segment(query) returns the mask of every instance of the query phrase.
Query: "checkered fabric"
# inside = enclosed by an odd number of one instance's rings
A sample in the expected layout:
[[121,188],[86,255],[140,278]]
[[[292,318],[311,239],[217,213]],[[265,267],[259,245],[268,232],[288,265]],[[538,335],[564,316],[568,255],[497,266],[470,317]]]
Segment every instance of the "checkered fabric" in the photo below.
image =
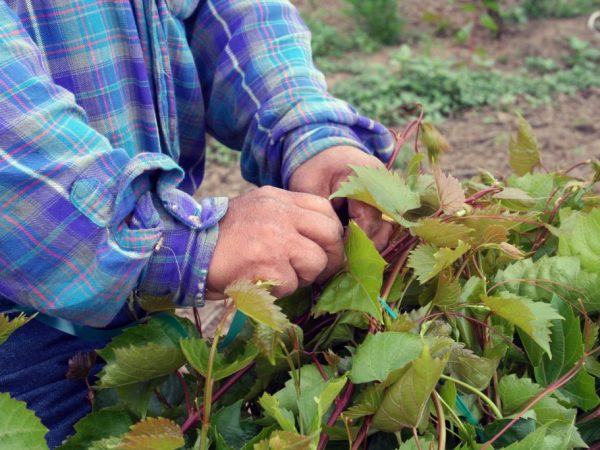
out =
[[279,0],[0,0],[0,295],[20,305],[97,328],[108,324],[123,306],[129,293],[136,289],[149,295],[171,296],[178,306],[192,306],[202,301],[206,273],[218,234],[218,222],[227,210],[226,198],[209,198],[197,203],[190,195],[203,179],[205,137],[208,132],[230,147],[242,151],[242,174],[251,182],[285,187],[293,170],[313,155],[334,145],[352,145],[387,160],[393,141],[383,126],[358,114],[351,106],[328,95],[323,75],[312,64],[309,34],[291,3]]

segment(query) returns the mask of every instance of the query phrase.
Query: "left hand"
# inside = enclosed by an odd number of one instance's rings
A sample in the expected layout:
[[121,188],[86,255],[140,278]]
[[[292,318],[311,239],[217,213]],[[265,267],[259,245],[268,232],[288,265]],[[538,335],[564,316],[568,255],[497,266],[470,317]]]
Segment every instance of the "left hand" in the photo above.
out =
[[[383,163],[377,158],[366,153],[357,148],[348,146],[337,146],[328,149],[316,155],[305,162],[294,171],[289,181],[289,191],[303,192],[321,196],[327,198],[337,190],[342,182],[346,180],[348,176],[354,173],[349,165],[373,167],[384,167]],[[338,212],[347,204],[349,218],[354,220],[373,241],[378,250],[382,250],[387,245],[393,229],[391,224],[383,220],[381,212],[371,206],[355,200],[334,199],[333,206]]]

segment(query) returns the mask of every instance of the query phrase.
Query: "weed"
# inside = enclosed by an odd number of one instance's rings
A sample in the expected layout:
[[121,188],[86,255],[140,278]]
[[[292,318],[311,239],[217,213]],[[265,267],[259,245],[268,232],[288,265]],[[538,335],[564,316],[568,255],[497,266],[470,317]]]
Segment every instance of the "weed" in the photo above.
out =
[[350,13],[369,36],[384,45],[391,45],[399,43],[403,28],[403,22],[398,13],[398,2],[395,0],[345,0],[350,6]]

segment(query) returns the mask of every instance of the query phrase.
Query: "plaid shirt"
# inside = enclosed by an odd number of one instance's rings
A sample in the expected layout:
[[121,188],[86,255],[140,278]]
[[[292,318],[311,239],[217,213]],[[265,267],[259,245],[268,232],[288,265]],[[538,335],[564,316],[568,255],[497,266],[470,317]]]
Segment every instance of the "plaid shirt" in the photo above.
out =
[[331,146],[347,144],[387,159],[392,143],[385,129],[327,94],[324,79],[311,63],[310,35],[290,2],[279,0],[0,0],[0,295],[20,305],[90,326],[105,326],[116,316],[132,291],[171,297],[178,306],[193,306],[202,301],[207,270],[218,234],[217,225],[227,208],[226,198],[208,198],[198,202],[190,196],[203,179],[205,136],[207,131],[228,146],[242,151],[242,174],[251,182],[285,187],[292,172],[309,157]]

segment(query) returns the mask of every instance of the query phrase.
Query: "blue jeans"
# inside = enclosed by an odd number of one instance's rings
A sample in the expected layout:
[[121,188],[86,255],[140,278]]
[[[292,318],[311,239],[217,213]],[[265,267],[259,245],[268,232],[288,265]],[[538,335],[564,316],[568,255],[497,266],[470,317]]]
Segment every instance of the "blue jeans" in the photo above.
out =
[[[8,392],[13,397],[26,402],[29,409],[33,410],[49,430],[46,438],[50,448],[55,448],[68,436],[73,434],[73,425],[81,418],[90,412],[91,407],[87,397],[87,389],[84,381],[67,379],[68,359],[80,352],[86,352],[103,347],[107,343],[85,341],[54,329],[36,320],[32,320],[12,334],[4,344],[0,345],[0,392]],[[12,309],[11,303],[0,299],[0,312]],[[100,364],[96,364],[92,373],[99,371]]]

